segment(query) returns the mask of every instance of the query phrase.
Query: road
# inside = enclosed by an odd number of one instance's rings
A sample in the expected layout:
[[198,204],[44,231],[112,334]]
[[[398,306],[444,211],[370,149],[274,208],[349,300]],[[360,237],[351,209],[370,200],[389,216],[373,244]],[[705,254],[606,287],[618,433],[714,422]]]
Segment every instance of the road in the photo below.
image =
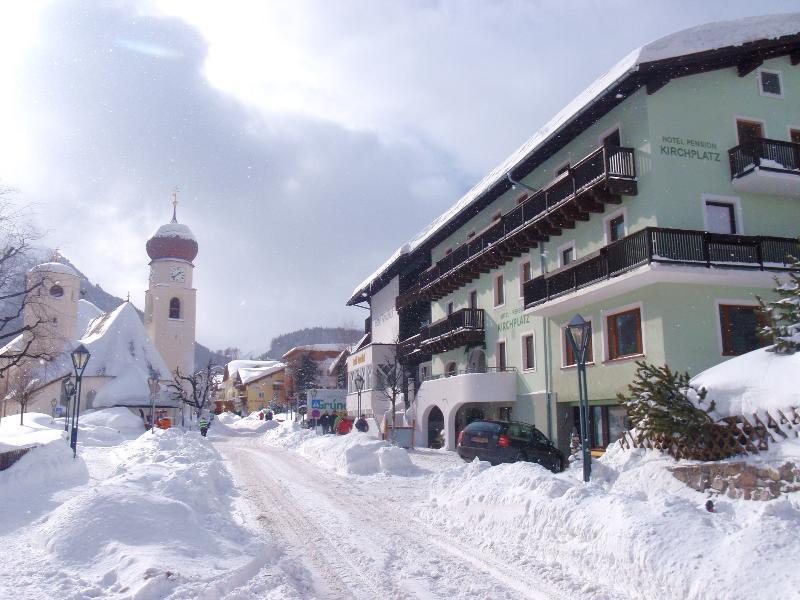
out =
[[427,488],[414,478],[374,477],[366,481],[323,470],[291,450],[261,445],[256,437],[232,437],[215,439],[214,445],[224,456],[251,515],[261,526],[266,541],[283,546],[291,562],[306,570],[310,581],[309,597],[328,599],[482,598],[496,600],[518,598],[547,599],[567,598],[572,595],[544,582],[561,579],[558,575],[529,565],[521,566],[497,560],[457,540],[448,538],[414,516],[427,500]]

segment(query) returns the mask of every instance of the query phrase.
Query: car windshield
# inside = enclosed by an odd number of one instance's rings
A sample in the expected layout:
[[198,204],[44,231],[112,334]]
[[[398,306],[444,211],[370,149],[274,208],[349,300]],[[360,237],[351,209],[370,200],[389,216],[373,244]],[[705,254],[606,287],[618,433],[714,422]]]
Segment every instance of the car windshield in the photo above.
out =
[[501,432],[503,425],[498,423],[486,422],[473,422],[466,427],[465,430],[471,433],[475,433],[479,432],[483,433],[496,434]]

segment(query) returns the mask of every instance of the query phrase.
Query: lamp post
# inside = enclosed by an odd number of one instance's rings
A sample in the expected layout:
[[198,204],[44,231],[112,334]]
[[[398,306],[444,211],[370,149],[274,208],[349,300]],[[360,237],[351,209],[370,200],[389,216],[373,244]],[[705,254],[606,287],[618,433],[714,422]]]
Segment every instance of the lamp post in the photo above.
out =
[[355,375],[354,382],[357,392],[357,418],[361,418],[361,395],[364,385],[365,381],[363,377],[360,372]]
[[83,374],[91,355],[82,343],[71,353],[71,357],[74,369],[76,381],[75,388],[75,400],[73,405],[72,418],[72,427],[71,431],[70,444],[73,450],[73,457],[75,458],[77,454],[77,441],[80,406],[81,383]]
[[159,375],[153,371],[148,379],[148,383],[150,394],[151,407],[150,410],[150,425],[151,433],[154,433],[155,425],[155,411],[156,397],[160,389],[159,382]]
[[584,320],[581,316],[576,314],[567,326],[567,336],[575,357],[578,376],[579,398],[579,419],[584,482],[589,482],[591,473],[591,459],[589,447],[588,412],[588,397],[585,366],[586,352],[591,334],[591,324]]
[[68,431],[70,409],[73,396],[75,392],[75,386],[70,375],[66,375],[63,380],[63,386],[65,398],[64,427],[65,432]]

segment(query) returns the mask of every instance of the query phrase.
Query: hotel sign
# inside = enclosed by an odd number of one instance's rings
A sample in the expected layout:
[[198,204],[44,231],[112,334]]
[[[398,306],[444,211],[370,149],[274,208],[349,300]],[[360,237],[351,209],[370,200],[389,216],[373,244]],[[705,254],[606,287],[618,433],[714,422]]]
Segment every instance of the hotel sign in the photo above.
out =
[[668,156],[711,162],[721,162],[718,146],[715,142],[672,136],[662,136],[660,146],[660,154]]

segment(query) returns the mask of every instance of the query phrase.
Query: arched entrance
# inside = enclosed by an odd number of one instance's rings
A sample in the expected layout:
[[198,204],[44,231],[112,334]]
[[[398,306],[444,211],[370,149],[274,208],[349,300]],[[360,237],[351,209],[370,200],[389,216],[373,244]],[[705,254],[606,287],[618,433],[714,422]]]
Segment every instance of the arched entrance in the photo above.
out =
[[443,439],[441,433],[445,426],[444,416],[440,408],[434,405],[430,411],[428,417],[427,433],[428,447],[437,449],[443,447]]
[[468,372],[473,373],[485,373],[487,368],[485,351],[481,348],[475,348],[469,353],[468,366]]
[[474,421],[486,419],[486,416],[484,410],[481,406],[468,404],[462,406],[456,411],[455,418],[455,433],[456,437],[466,426]]
[[445,376],[448,377],[453,376],[457,374],[457,363],[454,361],[450,361],[452,362],[447,363],[445,370]]

